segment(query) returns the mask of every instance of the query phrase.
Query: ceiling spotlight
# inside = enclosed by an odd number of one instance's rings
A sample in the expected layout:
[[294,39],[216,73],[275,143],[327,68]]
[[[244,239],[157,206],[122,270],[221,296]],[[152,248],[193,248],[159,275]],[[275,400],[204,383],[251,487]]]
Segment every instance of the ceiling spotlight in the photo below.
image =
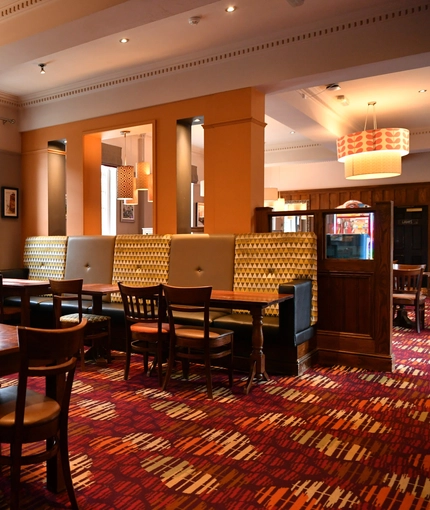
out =
[[302,6],[304,4],[304,0],[287,0],[290,5],[294,7]]
[[45,68],[46,64],[45,63],[41,63],[39,64],[38,64],[40,68],[40,74],[44,74],[46,73]]
[[200,22],[201,18],[201,16],[193,16],[188,19],[189,24],[192,25],[196,25]]
[[421,89],[417,92],[422,93],[428,92],[427,91],[427,89]]
[[326,90],[335,91],[339,90],[342,88],[336,83],[331,83],[326,86]]
[[124,37],[125,38],[122,38],[118,41],[123,44],[130,42],[129,41],[129,39]]
[[230,5],[232,6],[228,6],[225,10],[226,12],[230,13],[234,12],[237,8],[236,6]]

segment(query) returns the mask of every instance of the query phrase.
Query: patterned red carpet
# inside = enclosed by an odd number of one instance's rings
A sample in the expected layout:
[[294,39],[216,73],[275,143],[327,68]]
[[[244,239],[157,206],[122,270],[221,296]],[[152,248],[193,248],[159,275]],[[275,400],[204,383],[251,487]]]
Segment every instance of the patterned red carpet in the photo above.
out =
[[[78,372],[74,387],[70,420],[70,450],[75,489],[81,509],[101,510],[118,509],[136,510],[155,509],[207,510],[212,509],[313,509],[430,509],[430,329],[418,334],[413,331],[396,328],[393,336],[397,370],[393,373],[373,373],[357,369],[317,367],[301,377],[273,377],[270,381],[254,387],[248,397],[243,394],[244,374],[236,374],[234,388],[229,390],[225,374],[216,375],[215,401],[206,400],[203,372],[194,370],[189,382],[181,381],[179,371],[165,394],[157,387],[157,377],[142,376],[140,357],[134,360],[128,381],[123,381],[123,360],[116,360],[107,369],[89,365],[84,373]],[[44,470],[39,467],[23,468],[22,509],[68,508],[67,494],[54,495],[43,489]],[[0,479],[0,509],[7,508],[9,497],[8,473],[6,469]],[[9,384],[12,380],[2,380],[1,384]]]

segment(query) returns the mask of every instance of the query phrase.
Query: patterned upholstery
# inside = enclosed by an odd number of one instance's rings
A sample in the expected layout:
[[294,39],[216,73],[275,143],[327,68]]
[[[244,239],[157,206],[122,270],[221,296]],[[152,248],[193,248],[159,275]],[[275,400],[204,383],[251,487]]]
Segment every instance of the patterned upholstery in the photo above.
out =
[[[107,316],[82,313],[82,317],[87,319],[89,323],[104,322],[111,319]],[[59,318],[60,322],[63,323],[76,324],[80,322],[79,313],[74,313],[72,314],[64,315]]]
[[[113,283],[122,282],[127,285],[134,285],[138,286],[149,285],[156,285],[160,283],[167,283],[169,271],[169,261],[170,255],[171,235],[117,235],[116,239],[114,252]],[[111,302],[121,302],[121,297],[119,292],[111,295]]]
[[[284,233],[240,234],[236,236],[235,257],[234,290],[245,291],[277,292],[279,284],[288,282],[290,280],[304,278],[312,280],[312,309],[311,324],[315,324],[317,320],[317,252],[316,235],[310,231],[301,233]],[[278,315],[278,307],[274,306],[266,309],[266,315]]]
[[38,280],[59,279],[63,279],[65,274],[67,247],[68,236],[36,236],[28,237],[25,241],[23,262],[25,267],[29,269],[29,279]]

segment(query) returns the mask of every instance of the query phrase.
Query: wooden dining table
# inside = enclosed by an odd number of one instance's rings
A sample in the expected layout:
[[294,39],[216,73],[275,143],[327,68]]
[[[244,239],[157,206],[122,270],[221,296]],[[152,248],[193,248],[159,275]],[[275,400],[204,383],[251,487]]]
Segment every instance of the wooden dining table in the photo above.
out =
[[30,302],[30,297],[49,293],[50,288],[48,280],[36,280],[12,278],[3,278],[3,294],[5,297],[10,296],[19,296],[21,301],[21,325],[30,326],[30,317],[31,313]]
[[[17,326],[13,326],[0,323],[0,376],[3,377],[7,375],[18,373],[20,361],[19,349],[18,332]],[[57,493],[61,491],[65,488],[61,464],[60,453],[55,457],[48,460],[46,464],[47,488],[52,492]],[[46,393],[48,397],[55,398],[64,390],[64,378],[58,377],[51,377],[46,379]]]
[[[50,286],[48,280],[39,280],[10,278],[3,278],[3,296],[19,296],[21,301],[21,325],[30,326],[31,309],[30,302],[31,296],[37,296],[46,294],[50,294]],[[92,313],[97,314],[102,314],[102,300],[103,296],[119,290],[117,284],[93,283],[83,284],[83,294],[92,296]]]
[[252,318],[252,348],[250,356],[250,369],[248,379],[245,388],[245,393],[248,394],[254,381],[270,380],[265,368],[265,362],[263,328],[264,309],[270,306],[278,304],[293,298],[293,294],[281,294],[273,292],[258,292],[218,290],[212,290],[211,297],[211,306],[222,308],[231,308],[242,309],[250,311]]

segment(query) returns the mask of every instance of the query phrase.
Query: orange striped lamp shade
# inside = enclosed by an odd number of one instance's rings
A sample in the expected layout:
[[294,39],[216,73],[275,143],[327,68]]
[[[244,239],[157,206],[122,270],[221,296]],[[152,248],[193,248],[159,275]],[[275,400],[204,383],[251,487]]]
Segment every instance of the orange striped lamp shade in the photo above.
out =
[[343,136],[337,140],[337,153],[338,161],[345,163],[345,177],[348,179],[370,179],[392,177],[401,175],[402,168],[401,157],[409,154],[409,130],[402,128],[385,128],[362,131]]

